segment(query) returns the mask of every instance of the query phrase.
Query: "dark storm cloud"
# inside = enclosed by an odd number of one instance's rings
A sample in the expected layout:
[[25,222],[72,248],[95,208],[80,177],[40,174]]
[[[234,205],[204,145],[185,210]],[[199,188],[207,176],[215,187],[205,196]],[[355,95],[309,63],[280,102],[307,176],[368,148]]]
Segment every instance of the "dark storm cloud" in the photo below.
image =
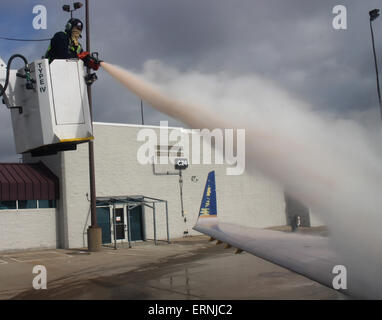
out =
[[[237,75],[258,73],[265,76],[289,90],[292,94],[300,96],[318,109],[326,110],[344,117],[360,112],[364,115],[370,110],[374,112],[377,107],[375,76],[371,46],[368,13],[370,9],[381,7],[381,2],[377,0],[356,1],[352,0],[335,1],[331,0],[310,1],[302,0],[112,0],[108,1],[91,1],[91,29],[92,51],[97,50],[105,61],[140,71],[144,62],[150,59],[156,59],[183,71],[192,70],[214,73],[224,71]],[[65,26],[68,15],[61,10],[61,5],[71,1],[24,0],[12,1],[8,0],[9,16],[15,15],[12,24],[17,27],[2,29],[19,36],[23,29],[29,37],[49,37]],[[101,69],[98,73],[99,79],[94,86],[94,121],[104,121],[140,123],[140,100],[113,80]],[[31,31],[32,6],[39,3],[48,6],[48,31]],[[332,29],[332,8],[339,3],[348,8],[348,31],[339,31]],[[18,45],[19,50],[27,53],[30,59],[38,58],[45,52],[47,43]],[[158,120],[165,120],[169,118],[145,105],[145,123],[158,125]],[[382,17],[374,22],[377,50],[382,64]],[[3,139],[2,146],[8,151],[12,150],[13,141],[8,143]],[[1,130],[11,132],[10,124],[2,122]],[[84,20],[84,9],[74,14]],[[0,26],[10,25],[9,21],[1,19]],[[0,53],[7,59],[12,52],[5,54],[2,46]],[[170,125],[177,125],[177,121],[170,119]]]
[[[148,0],[144,1],[120,1],[98,2],[93,11],[103,13],[91,27],[95,30],[94,47],[99,47],[106,60],[131,68],[139,68],[147,59],[158,59],[170,65],[184,70],[196,68],[205,72],[260,73],[281,84],[319,108],[324,108],[341,113],[355,109],[368,109],[376,106],[376,98],[375,77],[370,44],[370,33],[368,21],[368,10],[378,6],[378,1],[342,1],[348,10],[348,31],[337,31],[332,28],[333,15],[332,10],[338,1],[264,1],[247,1],[217,0],[203,1]],[[382,24],[378,19],[375,23],[375,32],[382,34]],[[382,35],[377,40],[377,46],[382,52]]]

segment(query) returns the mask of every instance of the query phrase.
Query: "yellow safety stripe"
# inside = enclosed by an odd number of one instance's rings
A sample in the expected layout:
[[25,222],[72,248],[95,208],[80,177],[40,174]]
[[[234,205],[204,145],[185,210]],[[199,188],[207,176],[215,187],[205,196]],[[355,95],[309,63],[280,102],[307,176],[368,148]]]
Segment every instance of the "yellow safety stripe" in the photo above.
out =
[[94,140],[94,136],[86,138],[82,138],[66,139],[60,139],[60,143],[67,142],[71,142],[86,141]]

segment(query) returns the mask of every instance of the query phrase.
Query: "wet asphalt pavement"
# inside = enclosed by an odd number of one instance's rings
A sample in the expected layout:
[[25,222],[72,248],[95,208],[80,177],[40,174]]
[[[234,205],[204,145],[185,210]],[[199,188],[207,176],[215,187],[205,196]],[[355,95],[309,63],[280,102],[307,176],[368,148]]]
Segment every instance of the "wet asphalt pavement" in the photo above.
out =
[[228,249],[210,243],[204,247],[200,247],[192,251],[188,250],[162,259],[154,263],[145,263],[132,270],[115,275],[88,279],[81,279],[57,283],[50,283],[48,290],[29,290],[16,295],[12,299],[146,299],[243,299],[247,300],[258,299],[347,299],[343,294],[297,274],[247,253],[235,254],[233,248]]

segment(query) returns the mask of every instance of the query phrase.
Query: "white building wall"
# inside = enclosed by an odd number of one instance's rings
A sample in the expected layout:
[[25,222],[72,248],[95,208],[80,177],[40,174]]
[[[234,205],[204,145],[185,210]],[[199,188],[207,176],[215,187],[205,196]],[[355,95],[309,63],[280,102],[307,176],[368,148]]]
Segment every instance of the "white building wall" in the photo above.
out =
[[58,242],[56,247],[62,248],[66,248],[70,247],[68,239],[68,230],[67,199],[68,194],[67,192],[65,162],[64,160],[65,156],[65,152],[62,152],[55,155],[46,156],[42,157],[33,157],[29,154],[23,155],[23,162],[28,163],[32,163],[41,161],[57,176],[59,180],[59,184],[60,198],[57,202],[57,212],[58,212],[56,224],[57,225],[56,229]]
[[[237,176],[227,176],[226,171],[226,165],[195,165],[191,163],[188,169],[183,171],[183,189],[186,224],[181,214],[179,186],[179,179],[178,175],[160,176],[153,175],[152,164],[142,165],[137,162],[137,152],[144,142],[137,142],[137,135],[142,126],[131,125],[94,123],[95,150],[96,190],[98,197],[121,196],[134,196],[141,195],[168,200],[170,234],[171,238],[182,237],[185,230],[190,234],[197,234],[192,228],[196,221],[208,173],[214,169],[216,174],[217,202],[219,220],[227,222],[232,222],[260,228],[266,227],[286,225],[285,204],[284,194],[282,188],[259,173],[255,175],[244,174]],[[55,156],[27,159],[34,162],[41,160],[59,177],[60,181],[61,198],[59,202],[59,234],[61,247],[87,247],[86,231],[90,223],[89,182],[88,151],[88,144],[81,144],[76,151],[68,151]],[[159,239],[166,239],[166,231],[165,208],[164,204],[157,204],[157,235]],[[145,208],[144,221],[146,238],[153,239],[153,221],[151,209]],[[156,165],[156,172],[174,171],[173,165]],[[312,225],[320,224],[317,218],[312,218]],[[159,134],[159,127],[148,127],[143,128],[155,130]],[[185,135],[189,135],[190,131],[182,130]]]
[[26,249],[35,248],[57,248],[58,242],[56,228],[56,209],[32,209],[28,210],[0,210],[0,251],[2,252]]
[[317,214],[311,210],[310,211],[310,217],[311,227],[323,226],[325,225],[323,221],[320,217],[321,216]]
[[[285,210],[285,203],[282,190],[276,185],[260,175],[253,177],[245,173],[240,176],[226,176],[226,165],[190,165],[188,169],[183,172],[184,211],[187,222],[185,223],[181,213],[179,186],[179,177],[175,175],[163,176],[154,176],[151,164],[142,165],[137,162],[137,150],[144,142],[137,142],[137,134],[142,126],[94,123],[95,147],[96,187],[98,197],[143,195],[168,200],[170,237],[182,237],[185,230],[190,234],[197,234],[192,229],[196,221],[207,176],[209,171],[215,170],[216,174],[217,193],[219,218],[223,221],[242,223],[258,227],[266,227],[286,224]],[[89,191],[88,149],[87,144],[78,145],[78,151],[63,153],[62,187],[65,194],[64,209],[68,225],[66,246],[73,247],[79,247],[86,246],[86,231],[90,221],[90,206],[86,195]],[[156,213],[157,235],[159,239],[166,239],[166,231],[165,208],[164,204],[158,204]],[[151,209],[146,207],[144,217],[146,238],[153,239],[153,218]],[[173,165],[157,165],[156,170],[160,172],[174,171]],[[193,176],[197,178],[197,182],[190,181]],[[155,131],[159,132],[158,127],[151,127]]]

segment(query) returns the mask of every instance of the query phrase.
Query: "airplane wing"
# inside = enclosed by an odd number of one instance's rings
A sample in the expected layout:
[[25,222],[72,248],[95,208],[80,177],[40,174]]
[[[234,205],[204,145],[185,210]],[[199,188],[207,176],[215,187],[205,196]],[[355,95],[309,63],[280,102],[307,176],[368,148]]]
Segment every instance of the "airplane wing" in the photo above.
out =
[[[242,250],[298,273],[327,286],[333,288],[332,282],[336,274],[333,274],[333,268],[337,265],[342,265],[340,257],[336,253],[330,246],[328,238],[320,236],[304,235],[271,230],[253,228],[226,223],[219,223],[217,215],[216,204],[215,175],[213,170],[208,176],[207,181],[197,222],[193,229],[231,246]],[[348,291],[342,293],[349,294]]]

